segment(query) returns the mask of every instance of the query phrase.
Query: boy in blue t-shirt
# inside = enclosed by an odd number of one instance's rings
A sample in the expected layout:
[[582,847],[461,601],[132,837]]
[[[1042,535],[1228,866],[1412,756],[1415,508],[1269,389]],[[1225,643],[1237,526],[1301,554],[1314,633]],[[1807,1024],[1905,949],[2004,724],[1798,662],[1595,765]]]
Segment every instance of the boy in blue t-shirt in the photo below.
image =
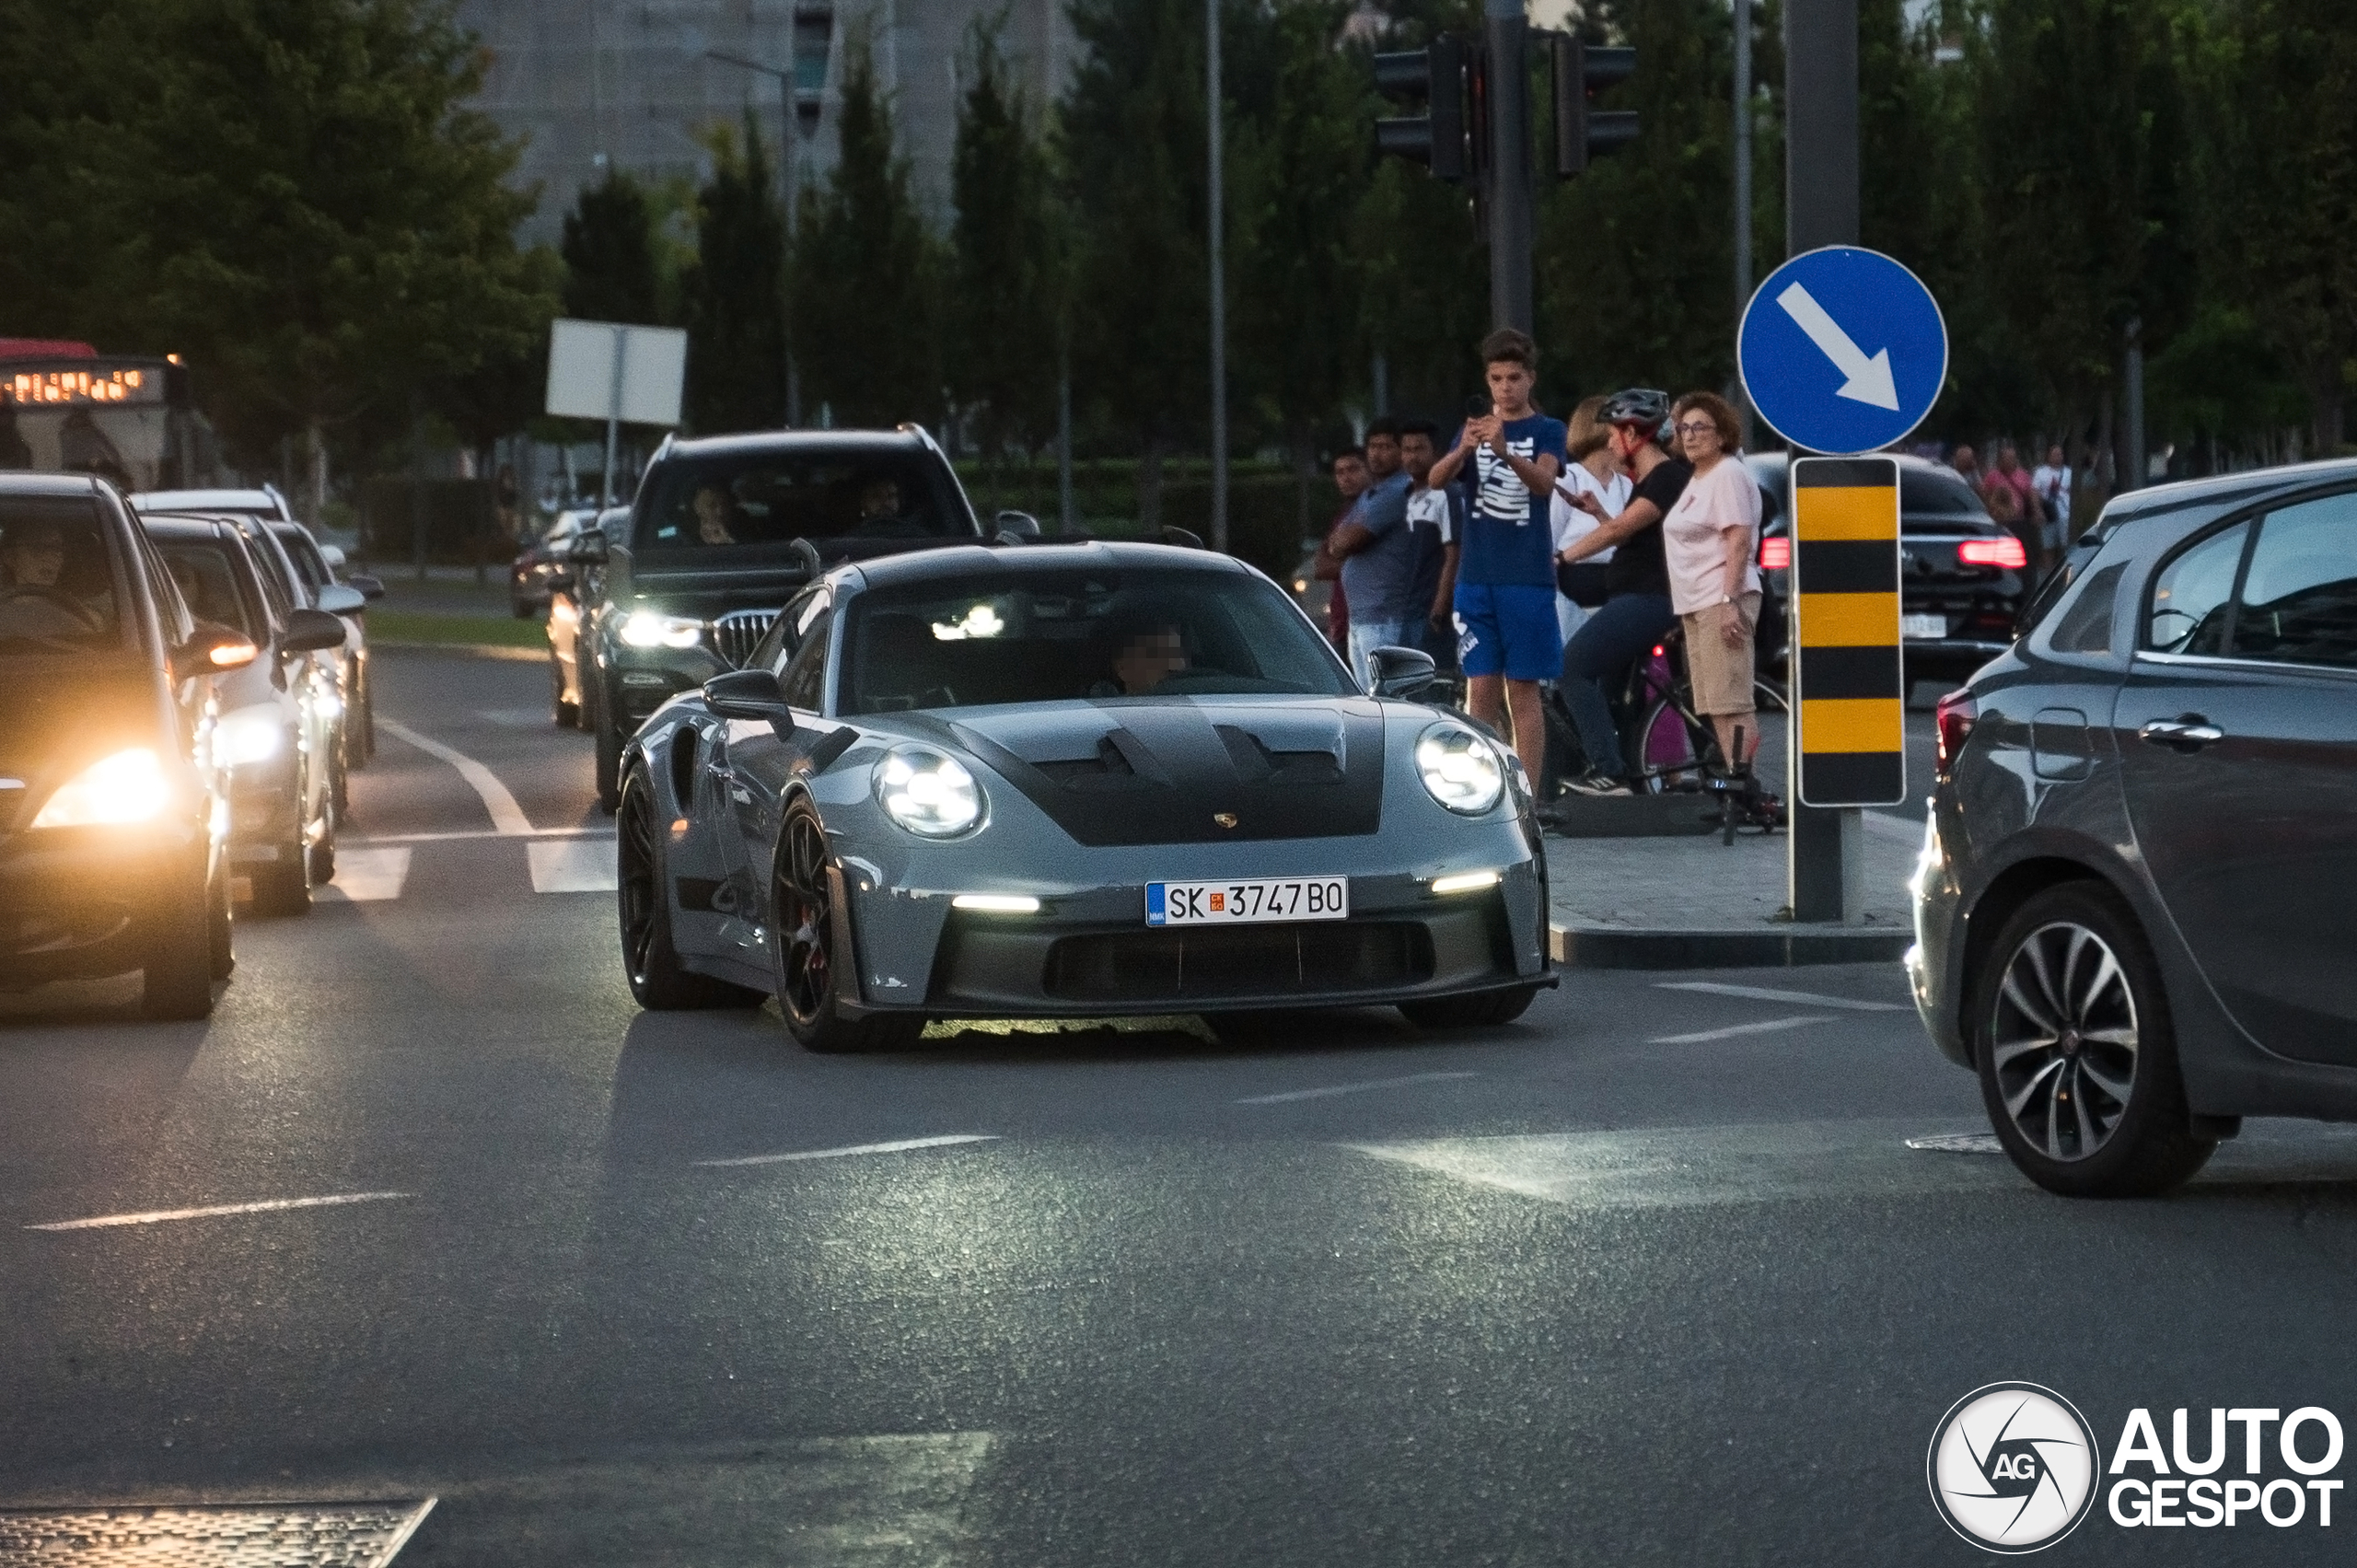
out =
[[1530,405],[1538,353],[1529,335],[1501,328],[1480,345],[1492,412],[1468,420],[1454,448],[1434,464],[1428,482],[1435,488],[1448,485],[1470,465],[1472,494],[1458,557],[1454,602],[1459,656],[1471,714],[1502,733],[1509,733],[1534,790],[1542,774],[1545,742],[1538,682],[1559,674],[1563,652],[1554,603],[1556,589],[1549,500],[1566,462],[1566,426]]

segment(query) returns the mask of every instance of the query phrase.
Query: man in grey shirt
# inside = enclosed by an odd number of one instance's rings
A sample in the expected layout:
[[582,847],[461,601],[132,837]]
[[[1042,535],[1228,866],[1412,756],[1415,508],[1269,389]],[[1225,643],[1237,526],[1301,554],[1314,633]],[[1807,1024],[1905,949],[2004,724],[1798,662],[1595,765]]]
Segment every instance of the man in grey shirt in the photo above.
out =
[[1351,608],[1348,656],[1353,674],[1365,680],[1368,655],[1378,646],[1422,647],[1422,623],[1429,607],[1414,602],[1419,548],[1407,515],[1411,481],[1402,465],[1399,422],[1387,415],[1369,424],[1364,448],[1372,483],[1350,517],[1330,536],[1326,549],[1341,560],[1341,582]]

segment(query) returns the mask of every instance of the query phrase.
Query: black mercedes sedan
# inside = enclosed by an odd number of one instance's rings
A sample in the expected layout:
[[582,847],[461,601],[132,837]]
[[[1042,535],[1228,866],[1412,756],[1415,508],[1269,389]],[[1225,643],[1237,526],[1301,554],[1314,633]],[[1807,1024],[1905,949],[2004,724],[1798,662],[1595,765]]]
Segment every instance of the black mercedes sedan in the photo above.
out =
[[[2018,538],[1993,520],[1972,488],[1946,465],[1899,455],[1902,571],[1901,605],[1905,673],[1910,680],[1960,681],[2011,645],[2018,613],[2030,584],[2026,549]],[[1762,664],[1782,659],[1787,634],[1784,615],[1790,576],[1789,454],[1771,451],[1746,458],[1761,488],[1763,507],[1759,562],[1766,588],[1759,638]]]
[[618,806],[622,747],[643,721],[670,698],[738,665],[763,639],[785,600],[829,563],[980,540],[983,530],[944,454],[921,427],[904,425],[894,431],[790,431],[663,443],[643,477],[622,533],[584,529],[574,552],[583,572],[576,659],[582,721],[596,738],[596,789],[607,811]]
[[1939,780],[1914,886],[1917,942],[1907,961],[1920,1012],[1941,1052],[1977,1073],[1995,1132],[2018,1167],[2040,1186],[2070,1195],[2148,1195],[2187,1180],[2247,1115],[2357,1121],[2357,929],[2346,908],[2357,867],[2357,463],[2343,459],[2172,484],[2114,499],[2039,593],[2020,642],[1939,705]]
[[254,661],[259,649],[241,631],[196,620],[117,493],[102,481],[76,474],[0,473],[0,990],[24,990],[56,981],[143,972],[143,1010],[155,1018],[204,1017],[233,962],[226,769],[216,743],[219,680]]

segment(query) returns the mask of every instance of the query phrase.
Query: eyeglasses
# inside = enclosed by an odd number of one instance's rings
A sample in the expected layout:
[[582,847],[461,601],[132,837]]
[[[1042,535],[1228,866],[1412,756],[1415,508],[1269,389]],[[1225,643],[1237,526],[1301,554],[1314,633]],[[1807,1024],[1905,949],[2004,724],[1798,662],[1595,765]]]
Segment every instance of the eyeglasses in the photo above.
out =
[[1713,422],[1706,421],[1696,421],[1681,424],[1674,426],[1676,433],[1682,436],[1697,436],[1708,433],[1716,433],[1717,427]]

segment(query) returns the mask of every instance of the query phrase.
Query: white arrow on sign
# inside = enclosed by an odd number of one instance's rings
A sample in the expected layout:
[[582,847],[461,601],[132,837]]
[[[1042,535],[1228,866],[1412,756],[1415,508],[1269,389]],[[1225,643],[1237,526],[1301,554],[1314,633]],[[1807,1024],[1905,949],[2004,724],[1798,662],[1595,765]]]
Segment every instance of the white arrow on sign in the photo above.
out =
[[1778,304],[1848,379],[1836,395],[1895,412],[1900,407],[1887,347],[1869,358],[1799,282],[1794,282],[1778,297]]

